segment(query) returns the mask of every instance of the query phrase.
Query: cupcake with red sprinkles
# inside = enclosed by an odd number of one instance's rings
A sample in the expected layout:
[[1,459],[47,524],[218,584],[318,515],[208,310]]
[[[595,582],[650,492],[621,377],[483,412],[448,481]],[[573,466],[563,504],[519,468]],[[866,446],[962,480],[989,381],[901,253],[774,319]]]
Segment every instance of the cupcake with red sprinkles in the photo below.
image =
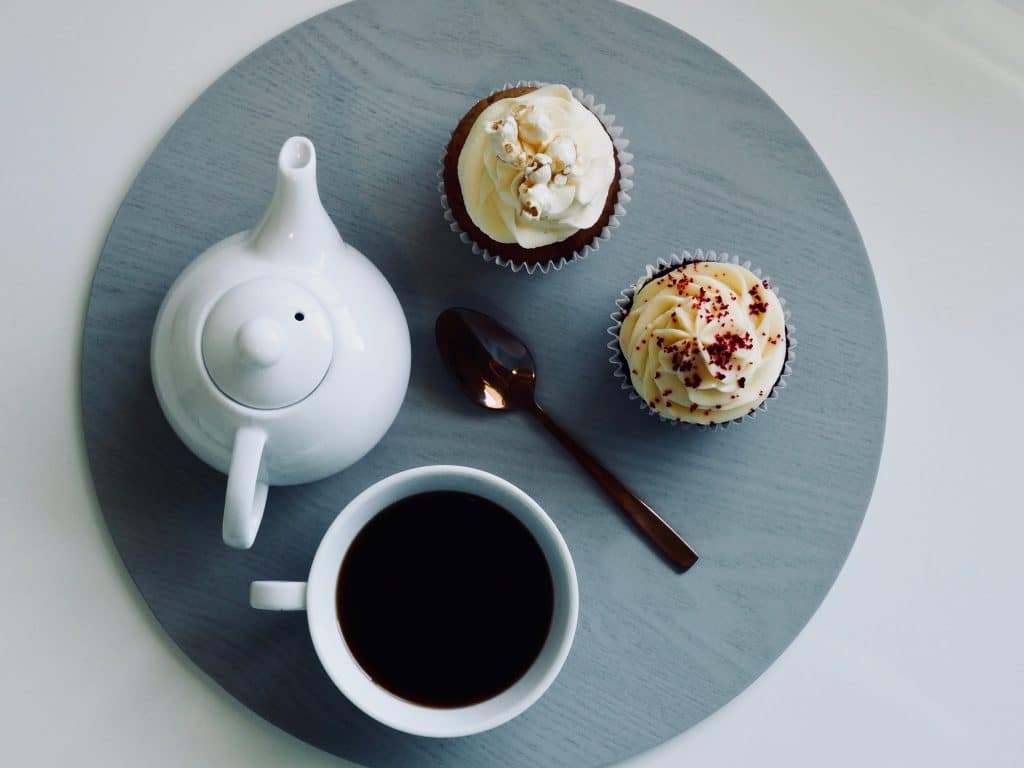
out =
[[646,273],[635,285],[623,291],[609,331],[613,338],[608,346],[613,352],[611,360],[622,387],[648,411],[666,421],[710,427],[727,425],[755,415],[785,386],[794,344],[783,303],[771,281],[734,256],[696,250],[647,267]]

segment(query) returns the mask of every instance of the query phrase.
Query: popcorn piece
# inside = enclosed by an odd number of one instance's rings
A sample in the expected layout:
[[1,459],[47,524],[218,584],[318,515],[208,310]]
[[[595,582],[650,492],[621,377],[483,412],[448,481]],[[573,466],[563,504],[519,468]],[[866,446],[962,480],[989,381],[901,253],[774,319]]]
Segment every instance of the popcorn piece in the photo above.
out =
[[519,197],[522,207],[522,215],[525,219],[534,221],[539,220],[550,206],[551,198],[551,192],[547,185],[541,184],[530,185],[527,181],[522,183],[519,189]]
[[490,134],[492,147],[499,158],[505,162],[518,166],[525,153],[519,138],[518,126],[512,114],[508,114],[505,118],[488,123],[485,127],[485,131]]
[[519,104],[513,109],[512,113],[518,125],[519,134],[525,142],[535,145],[538,149],[548,143],[553,138],[553,132],[549,118],[543,110],[538,110],[532,105]]
[[553,139],[545,149],[545,153],[550,157],[554,173],[567,175],[574,174],[578,157],[578,151],[575,143],[569,136],[560,136]]
[[526,167],[525,172],[526,178],[531,185],[540,184],[546,185],[551,181],[552,173],[551,158],[547,155],[543,153],[537,153]]

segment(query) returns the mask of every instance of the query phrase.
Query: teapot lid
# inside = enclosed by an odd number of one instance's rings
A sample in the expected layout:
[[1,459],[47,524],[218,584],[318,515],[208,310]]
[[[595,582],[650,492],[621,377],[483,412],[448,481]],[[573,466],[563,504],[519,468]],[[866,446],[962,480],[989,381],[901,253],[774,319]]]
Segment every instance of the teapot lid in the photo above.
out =
[[244,406],[266,410],[283,408],[301,401],[312,393],[325,377],[333,358],[333,334],[327,312],[311,293],[291,281],[278,278],[264,277],[245,282],[229,290],[220,297],[209,312],[202,330],[201,348],[204,364],[211,379],[224,395]]

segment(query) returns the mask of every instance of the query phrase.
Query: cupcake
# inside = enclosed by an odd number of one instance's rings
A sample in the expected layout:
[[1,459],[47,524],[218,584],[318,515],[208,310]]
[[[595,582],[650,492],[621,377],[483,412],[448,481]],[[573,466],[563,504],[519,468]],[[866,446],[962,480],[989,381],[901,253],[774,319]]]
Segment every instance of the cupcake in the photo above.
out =
[[557,268],[594,250],[617,224],[629,196],[632,155],[623,151],[628,142],[620,138],[621,128],[613,125],[614,116],[606,114],[603,105],[593,106],[594,98],[560,85],[521,84],[494,92],[471,108],[455,128],[442,161],[440,190],[447,220],[480,255],[514,271]]
[[674,257],[673,263],[648,268],[647,274],[619,300],[620,310],[613,316],[617,324],[608,330],[616,339],[610,344],[617,375],[626,379],[622,386],[643,400],[648,411],[666,420],[707,426],[732,422],[762,409],[788,370],[790,342],[783,303],[769,283],[733,258],[698,251],[696,256]]

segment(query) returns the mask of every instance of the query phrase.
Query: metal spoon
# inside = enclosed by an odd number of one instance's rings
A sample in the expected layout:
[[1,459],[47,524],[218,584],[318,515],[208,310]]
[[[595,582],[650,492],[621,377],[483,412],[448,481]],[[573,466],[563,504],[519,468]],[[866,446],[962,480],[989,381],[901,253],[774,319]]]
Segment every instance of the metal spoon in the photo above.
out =
[[491,317],[466,308],[449,308],[439,315],[435,328],[436,340],[442,359],[468,397],[482,407],[492,410],[530,410],[593,477],[603,489],[678,571],[685,572],[698,560],[698,555],[669,524],[582,448],[540,408],[535,399],[536,368],[533,357],[522,341]]

